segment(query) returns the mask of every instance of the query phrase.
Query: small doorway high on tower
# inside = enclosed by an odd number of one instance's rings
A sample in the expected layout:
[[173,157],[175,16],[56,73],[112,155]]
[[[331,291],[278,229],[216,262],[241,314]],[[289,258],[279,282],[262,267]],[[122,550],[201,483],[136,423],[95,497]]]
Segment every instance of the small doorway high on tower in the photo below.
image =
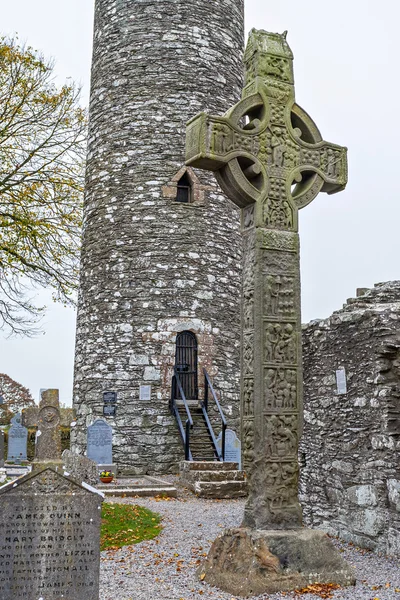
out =
[[198,361],[197,352],[198,346],[195,334],[189,331],[184,331],[177,334],[176,341],[175,363],[175,367],[180,379],[181,383],[186,399],[198,399]]

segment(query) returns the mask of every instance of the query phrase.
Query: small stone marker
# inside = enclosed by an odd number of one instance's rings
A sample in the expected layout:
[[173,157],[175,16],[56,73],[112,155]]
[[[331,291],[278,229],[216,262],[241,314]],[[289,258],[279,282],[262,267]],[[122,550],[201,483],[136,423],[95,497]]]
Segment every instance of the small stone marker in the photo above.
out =
[[36,413],[31,409],[29,413],[29,417],[23,413],[23,421],[25,425],[32,426],[36,421],[38,427],[36,435],[35,456],[35,463],[46,461],[46,462],[57,463],[61,462],[61,437],[60,422],[59,391],[56,389],[43,389],[40,391],[41,397],[38,409],[36,409]]
[[218,182],[229,199],[242,209],[243,268],[241,340],[241,429],[245,470],[249,473],[249,494],[241,529],[227,531],[217,538],[199,572],[200,578],[233,594],[239,591],[244,596],[290,590],[317,582],[347,584],[354,583],[353,571],[321,533],[302,529],[302,514],[298,496],[298,442],[301,434],[302,408],[302,364],[298,211],[316,198],[321,190],[331,194],[344,190],[347,182],[347,149],[324,141],[317,127],[310,117],[295,101],[293,56],[285,35],[252,29],[244,57],[246,78],[242,99],[223,116],[196,115],[187,125],[186,146],[186,165],[214,171]]
[[[241,443],[235,432],[231,429],[227,429],[225,433],[225,453],[224,462],[229,462],[238,463],[239,467],[239,470],[241,470]],[[222,431],[217,438],[217,444],[220,450],[222,448]]]
[[0,571],[0,600],[99,600],[100,534],[102,495],[86,484],[80,485],[49,467],[45,467],[0,488],[0,546],[1,550]]
[[70,477],[79,483],[85,482],[91,485],[97,485],[98,481],[98,466],[94,461],[84,456],[81,456],[67,449],[62,454],[62,458],[63,466],[69,477]]
[[112,467],[112,428],[104,420],[98,419],[93,424],[88,427],[87,436],[87,457],[95,462],[99,465],[106,467],[107,466]]
[[346,372],[344,368],[343,368],[336,370],[337,393],[339,395],[343,395],[347,394],[347,389]]
[[27,460],[27,445],[28,429],[21,424],[21,414],[16,414],[11,420],[11,426],[8,433],[8,441],[7,462],[19,462]]

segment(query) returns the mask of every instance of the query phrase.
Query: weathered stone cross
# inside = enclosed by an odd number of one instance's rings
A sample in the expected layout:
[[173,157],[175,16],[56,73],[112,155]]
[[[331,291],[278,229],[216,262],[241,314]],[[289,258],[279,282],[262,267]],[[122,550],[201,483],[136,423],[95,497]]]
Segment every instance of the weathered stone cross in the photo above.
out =
[[286,34],[282,35],[252,30],[245,55],[246,82],[241,101],[220,118],[202,113],[189,122],[187,128],[187,165],[214,171],[222,189],[242,210],[243,256],[241,397],[242,431],[245,467],[249,473],[249,498],[245,511],[244,526],[259,529],[290,529],[301,527],[301,510],[298,500],[298,443],[302,422],[302,379],[298,210],[311,202],[321,190],[330,194],[343,190],[347,182],[347,156],[345,148],[323,141],[318,129],[309,116],[295,102],[292,53],[286,41]]
[[24,426],[32,426],[37,424],[38,428],[37,433],[35,449],[35,463],[44,463],[61,464],[61,440],[60,421],[59,398],[59,391],[56,389],[48,389],[41,392],[41,399],[38,408],[33,408],[25,409],[22,414],[22,418]]

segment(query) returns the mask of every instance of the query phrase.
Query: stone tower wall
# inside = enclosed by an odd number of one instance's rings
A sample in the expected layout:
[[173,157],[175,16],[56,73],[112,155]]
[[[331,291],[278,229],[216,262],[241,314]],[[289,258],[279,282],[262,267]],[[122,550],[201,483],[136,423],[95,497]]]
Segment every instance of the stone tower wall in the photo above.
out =
[[[306,524],[339,536],[360,546],[389,554],[400,555],[400,281],[377,285],[373,290],[360,290],[361,296],[349,300],[346,306],[327,319],[313,322],[303,328],[303,345],[305,422],[301,448],[301,473],[300,494]],[[347,393],[338,394],[336,370],[346,370]]]
[[[199,384],[203,365],[208,369],[231,426],[238,430],[239,391],[240,251],[239,211],[221,193],[212,175],[191,170],[188,174],[193,186],[191,203],[176,202],[177,182],[184,172],[185,122],[202,110],[221,114],[239,99],[242,84],[243,0],[96,0],[89,141],[80,291],[78,313],[75,370],[74,403],[78,416],[72,445],[82,454],[86,448],[86,426],[103,414],[102,391],[118,392],[117,417],[107,419],[113,428],[114,460],[124,473],[162,473],[176,470],[184,452],[168,407],[177,332],[187,330],[196,333],[199,349]],[[139,385],[152,385],[151,401],[139,400]]]

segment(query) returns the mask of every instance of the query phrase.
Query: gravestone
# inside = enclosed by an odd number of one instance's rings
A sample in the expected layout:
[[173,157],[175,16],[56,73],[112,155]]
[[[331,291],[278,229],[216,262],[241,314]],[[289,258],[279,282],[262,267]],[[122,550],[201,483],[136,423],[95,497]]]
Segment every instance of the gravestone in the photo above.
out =
[[62,454],[62,458],[63,466],[69,477],[80,483],[85,482],[91,485],[96,485],[99,480],[98,473],[99,475],[99,470],[97,464],[92,460],[84,456],[78,455],[67,449]]
[[1,550],[0,571],[0,600],[95,600],[99,600],[100,534],[102,495],[86,484],[80,485],[49,467],[45,467],[0,488],[0,546]]
[[87,457],[95,462],[100,468],[100,470],[108,470],[115,473],[115,466],[112,461],[112,428],[104,420],[98,419],[93,424],[88,427],[87,434]]
[[8,438],[7,461],[17,463],[27,460],[27,445],[28,429],[21,424],[21,415],[17,413],[11,420],[11,426],[8,432]]
[[320,533],[302,529],[302,515],[298,497],[298,448],[302,419],[302,378],[298,210],[310,203],[322,190],[330,194],[343,190],[347,182],[347,149],[324,141],[315,123],[295,102],[292,53],[284,35],[252,30],[245,53],[246,81],[241,101],[220,118],[202,113],[187,123],[186,165],[214,171],[222,190],[242,211],[243,269],[241,357],[241,409],[244,467],[249,476],[249,496],[241,529],[227,531],[215,541],[200,571],[201,578],[233,594],[239,591],[243,595],[270,593],[304,587],[314,582],[348,584],[354,581],[353,572]]
[[[239,470],[241,470],[241,443],[239,439],[234,431],[230,429],[226,429],[225,436],[225,451],[224,462],[231,462],[239,464]],[[222,449],[222,431],[217,438],[217,444],[220,450]]]
[[34,464],[46,462],[54,464],[61,464],[61,437],[60,422],[59,391],[56,389],[42,389],[40,392],[41,397],[39,407],[35,411],[31,408],[28,414],[23,413],[23,421],[26,426],[33,426],[36,422],[38,428],[36,433],[35,454]]

